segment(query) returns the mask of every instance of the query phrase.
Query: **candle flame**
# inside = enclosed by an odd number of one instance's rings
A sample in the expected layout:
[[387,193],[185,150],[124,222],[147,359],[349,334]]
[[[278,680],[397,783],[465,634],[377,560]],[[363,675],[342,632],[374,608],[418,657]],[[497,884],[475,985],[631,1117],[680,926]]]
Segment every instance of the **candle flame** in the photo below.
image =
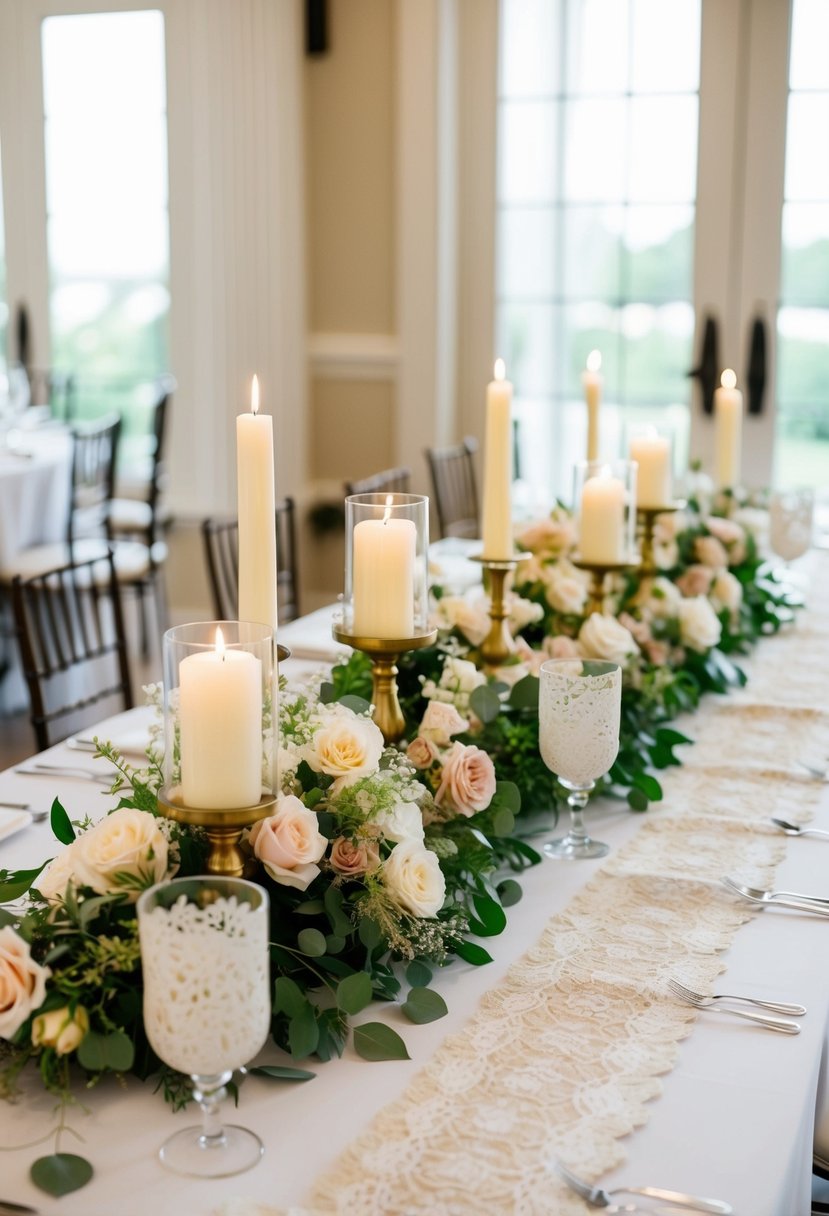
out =
[[494,379],[499,382],[505,380],[505,363],[503,359],[497,358],[494,365]]
[[221,628],[217,626],[215,640],[215,651],[218,657],[224,660],[225,654],[225,644]]
[[258,415],[260,404],[260,397],[258,376],[255,373],[252,378],[251,391],[251,411],[254,415]]
[[383,524],[388,524],[391,515],[391,511],[393,503],[393,494],[388,494],[386,498],[384,515],[382,520]]
[[601,370],[602,358],[601,353],[598,349],[594,349],[589,354],[586,361],[587,370],[595,373]]
[[726,368],[723,372],[721,378],[721,384],[723,388],[730,389],[734,389],[737,381],[735,372],[731,369]]

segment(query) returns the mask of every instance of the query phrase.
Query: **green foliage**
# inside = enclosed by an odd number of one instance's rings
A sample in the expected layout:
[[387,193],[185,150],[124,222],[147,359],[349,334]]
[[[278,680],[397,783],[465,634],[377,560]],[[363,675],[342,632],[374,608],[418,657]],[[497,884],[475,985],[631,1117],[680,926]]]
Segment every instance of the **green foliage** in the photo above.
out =
[[407,999],[401,1008],[405,1016],[415,1024],[424,1024],[442,1018],[448,1013],[447,1005],[439,993],[427,987],[412,987],[409,993]]
[[57,1198],[79,1189],[87,1184],[93,1176],[93,1167],[88,1161],[78,1155],[63,1153],[56,1153],[37,1159],[30,1168],[31,1181],[42,1191]]
[[404,1059],[410,1058],[404,1042],[394,1030],[382,1023],[372,1022],[356,1027],[354,1034],[354,1047],[358,1054],[366,1060],[377,1061]]

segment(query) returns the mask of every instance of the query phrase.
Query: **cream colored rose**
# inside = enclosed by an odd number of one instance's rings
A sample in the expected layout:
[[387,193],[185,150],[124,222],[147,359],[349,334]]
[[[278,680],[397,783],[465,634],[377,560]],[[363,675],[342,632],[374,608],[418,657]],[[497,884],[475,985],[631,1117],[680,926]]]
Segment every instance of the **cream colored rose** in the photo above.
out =
[[663,576],[658,576],[652,579],[644,579],[636,598],[636,602],[640,605],[645,616],[652,619],[666,619],[676,616],[681,594],[673,582]]
[[444,629],[459,629],[473,646],[479,646],[488,632],[490,623],[487,613],[460,596],[445,596],[438,602],[436,618],[438,627]]
[[682,596],[691,598],[707,594],[711,586],[715,573],[713,569],[705,565],[695,564],[688,567],[676,581],[676,585]]
[[703,565],[715,570],[727,567],[728,563],[728,555],[723,543],[714,536],[701,536],[695,541],[694,550],[697,560]]
[[385,884],[394,898],[405,911],[416,917],[434,917],[443,905],[445,894],[445,880],[436,855],[415,841],[405,841],[396,845],[391,854],[383,864],[381,873]]
[[496,789],[496,779],[493,761],[487,753],[473,745],[465,745],[457,741],[444,758],[440,784],[435,795],[435,805],[451,807],[458,815],[471,816],[489,806]]
[[629,630],[625,628],[612,616],[594,613],[583,623],[578,636],[579,650],[584,657],[623,664],[630,655],[637,653],[637,645]]
[[372,840],[355,842],[345,837],[338,837],[332,842],[330,857],[331,867],[343,877],[358,877],[377,869],[380,863],[379,847],[376,841]]
[[277,801],[277,809],[274,814],[259,821],[251,830],[250,841],[255,855],[262,863],[269,876],[277,883],[304,891],[320,872],[317,863],[325,852],[328,842],[320,832],[317,816],[293,795],[280,795]]
[[315,733],[305,752],[305,758],[313,771],[325,773],[337,779],[337,789],[376,773],[384,747],[384,740],[380,729],[369,719],[350,714],[336,713],[327,719]]
[[447,747],[451,743],[453,735],[461,733],[469,729],[469,721],[462,717],[454,705],[436,701],[431,701],[427,706],[419,730],[419,735],[434,742],[439,747]]
[[399,800],[390,808],[376,813],[371,821],[380,828],[385,839],[394,842],[422,842],[424,838],[423,820],[421,810],[416,803]]
[[742,602],[743,590],[741,583],[730,571],[721,571],[713,582],[709,594],[716,609],[724,608],[734,614],[739,608]]
[[0,1038],[11,1039],[28,1017],[42,1004],[46,994],[46,981],[52,971],[32,959],[29,944],[22,939],[9,924],[0,929]]
[[584,583],[575,570],[569,573],[553,566],[545,582],[546,586],[545,595],[551,607],[562,614],[577,615],[583,612],[587,596],[587,591]]
[[551,658],[567,658],[576,657],[579,653],[579,648],[575,640],[565,635],[557,635],[551,638],[545,638],[543,643],[544,659]]
[[32,1026],[32,1045],[53,1048],[58,1055],[69,1054],[79,1046],[89,1029],[89,1018],[86,1010],[81,1006],[77,1006],[73,1016],[67,1006],[36,1016]]
[[[541,605],[520,596],[513,594],[509,600],[509,626],[512,633],[517,634],[524,630],[528,625],[540,622],[543,618],[544,611]],[[486,623],[489,627],[489,617]]]
[[705,521],[705,526],[712,535],[725,545],[738,544],[743,544],[745,540],[745,530],[741,525],[733,520],[718,516],[709,516]]
[[76,879],[75,870],[75,846],[77,842],[73,842],[65,847],[38,878],[34,885],[36,889],[47,902],[58,905],[63,902],[67,884]]
[[135,900],[143,889],[161,881],[172,874],[176,868],[168,864],[168,843],[153,814],[132,808],[121,808],[114,811],[76,839],[73,846],[73,865],[79,884],[90,887],[99,894],[124,893],[131,900]]
[[517,543],[523,548],[533,552],[553,555],[572,548],[575,541],[575,528],[572,520],[568,518],[556,518],[552,517],[526,525],[516,535]]
[[701,595],[696,597],[682,600],[679,607],[680,638],[684,646],[699,653],[704,653],[718,644],[721,636],[721,625],[708,599]]

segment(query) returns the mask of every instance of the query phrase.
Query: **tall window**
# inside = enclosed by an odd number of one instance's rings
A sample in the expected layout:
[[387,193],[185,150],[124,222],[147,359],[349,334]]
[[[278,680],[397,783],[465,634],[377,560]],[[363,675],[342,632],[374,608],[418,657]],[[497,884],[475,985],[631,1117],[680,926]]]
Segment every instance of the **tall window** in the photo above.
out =
[[580,377],[590,350],[601,351],[605,405],[601,454],[615,454],[622,441],[623,422],[659,417],[670,407],[686,444],[693,334],[693,245],[696,184],[700,21],[700,0],[502,0],[499,83],[497,274],[497,344],[515,383],[523,478],[567,495],[573,461],[584,457],[585,418]]
[[160,11],[147,11],[51,16],[42,23],[48,248],[52,366],[77,375],[79,408],[94,414],[110,406],[124,411],[128,426],[150,378],[168,367],[169,250],[164,22]]
[[777,393],[778,404],[775,479],[782,485],[808,484],[825,489],[829,467],[829,164],[823,147],[829,124],[829,7],[824,0],[796,0],[793,5],[782,231],[780,303],[777,320],[778,360]]

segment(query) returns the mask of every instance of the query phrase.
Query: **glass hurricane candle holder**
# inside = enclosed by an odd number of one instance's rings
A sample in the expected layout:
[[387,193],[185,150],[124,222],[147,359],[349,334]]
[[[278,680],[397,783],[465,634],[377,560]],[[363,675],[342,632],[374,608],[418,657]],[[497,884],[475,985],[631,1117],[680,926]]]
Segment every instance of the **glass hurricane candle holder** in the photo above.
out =
[[241,876],[245,861],[237,846],[243,829],[271,812],[277,789],[277,670],[274,632],[269,626],[255,622],[216,621],[184,624],[166,632],[163,641],[165,755],[164,760],[164,786],[159,796],[159,806],[168,817],[205,827],[212,847],[207,865],[210,872]]
[[635,461],[617,460],[613,461],[590,461],[577,463],[574,472],[574,508],[578,538],[578,556],[585,567],[621,568],[635,561],[635,543],[637,466]]
[[346,526],[345,581],[341,630],[343,634],[386,641],[414,638],[428,632],[428,552],[429,540],[428,497],[404,493],[367,493],[349,496],[345,501]]
[[638,510],[664,508],[672,503],[674,494],[673,477],[673,453],[674,431],[664,425],[638,424],[627,428],[627,458],[637,463],[636,486],[636,504]]

